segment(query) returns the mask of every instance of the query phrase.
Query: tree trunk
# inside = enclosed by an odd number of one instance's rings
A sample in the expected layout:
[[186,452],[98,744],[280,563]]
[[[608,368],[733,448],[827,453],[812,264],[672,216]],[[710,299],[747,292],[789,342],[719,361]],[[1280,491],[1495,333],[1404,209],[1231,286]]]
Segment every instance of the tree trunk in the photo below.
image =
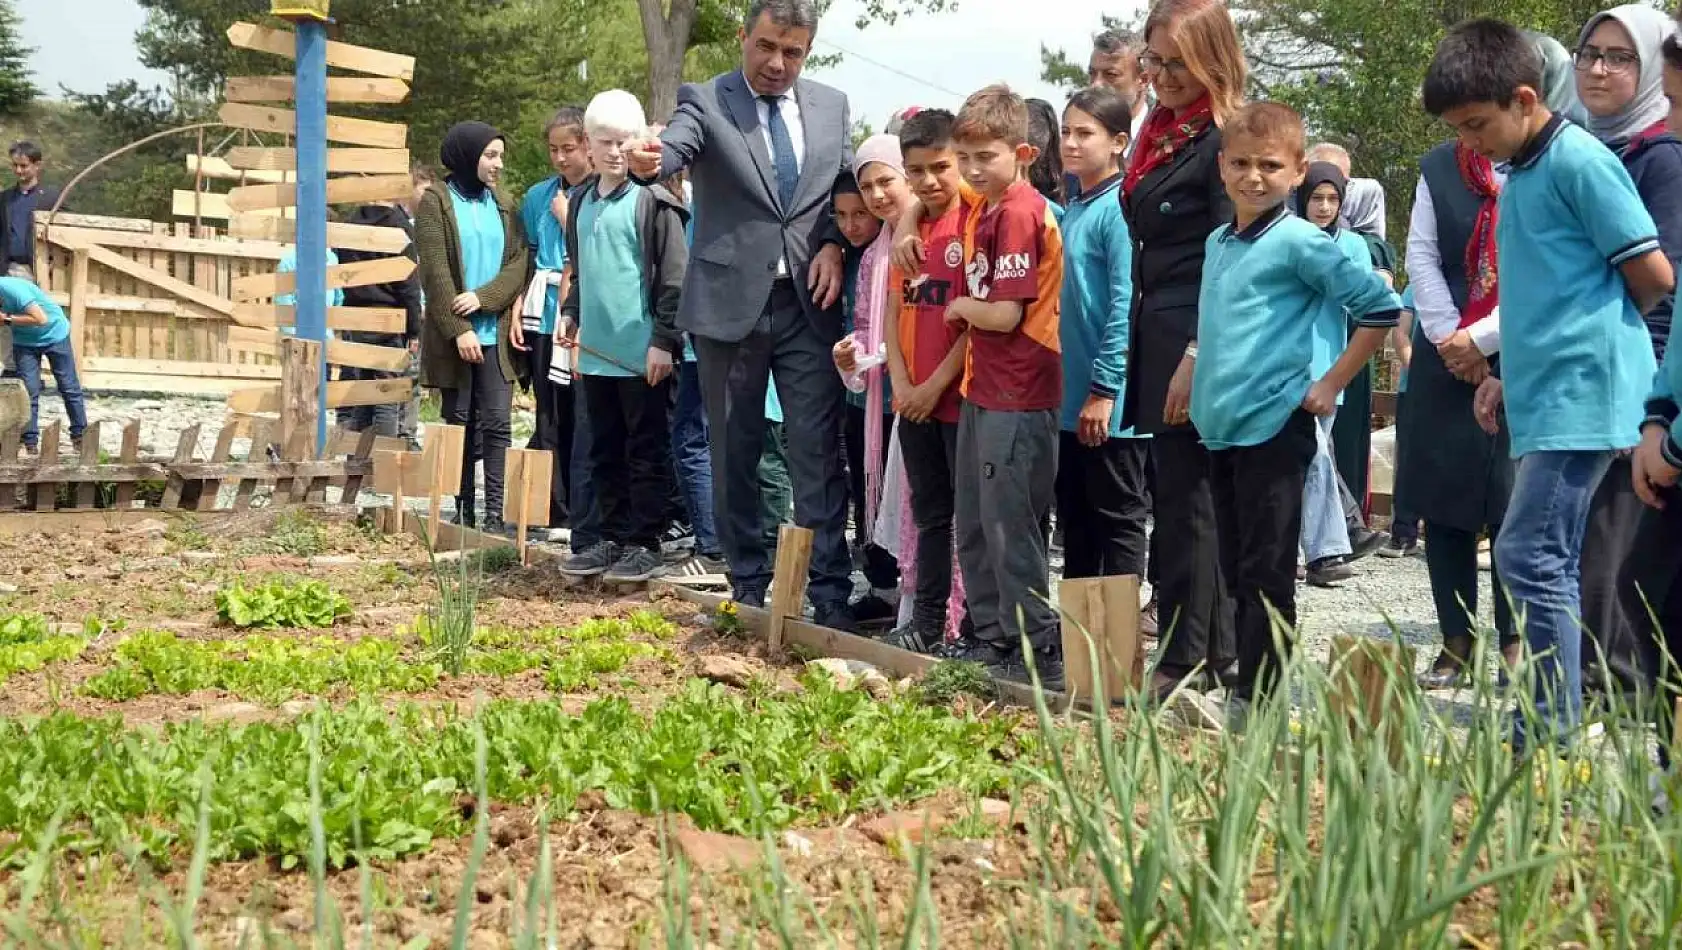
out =
[[684,56],[690,41],[697,14],[697,0],[637,0],[648,56],[648,75],[649,89],[646,104],[647,115],[651,122],[666,123],[675,109],[677,92],[682,80]]

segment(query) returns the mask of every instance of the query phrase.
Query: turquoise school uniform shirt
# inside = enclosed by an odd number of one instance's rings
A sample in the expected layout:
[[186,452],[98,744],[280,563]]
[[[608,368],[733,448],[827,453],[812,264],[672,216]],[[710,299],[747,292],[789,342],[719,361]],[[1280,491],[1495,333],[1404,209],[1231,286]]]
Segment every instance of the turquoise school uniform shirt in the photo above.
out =
[[[1349,338],[1348,315],[1341,312],[1327,311],[1315,330],[1312,371],[1316,378],[1328,371],[1346,348]],[[1360,266],[1371,269],[1373,262],[1367,242],[1357,233],[1342,227],[1327,233],[1350,260]],[[1336,403],[1341,407],[1344,395],[1340,393]]]
[[[1065,264],[1061,292],[1060,338],[1064,376],[1062,429],[1076,432],[1080,413],[1089,395],[1119,400],[1126,386],[1132,295],[1132,247],[1130,233],[1116,195],[1122,177],[1118,175],[1070,200],[1061,220]],[[1133,430],[1121,428],[1119,411],[1111,415],[1108,437],[1133,437]]]
[[580,343],[638,371],[634,373],[581,349],[579,353],[579,372],[588,375],[625,377],[641,375],[652,336],[652,319],[649,313],[643,257],[643,243],[636,224],[636,208],[644,187],[627,180],[604,197],[594,186],[581,194],[572,213],[577,216],[578,258],[575,264],[580,284]]
[[[296,246],[285,251],[277,266],[277,273],[295,273],[297,265]],[[345,297],[343,288],[334,288],[328,291],[328,307],[343,306]],[[296,306],[296,293],[278,294],[274,299],[275,305]],[[340,263],[335,252],[330,247],[326,252],[326,264],[331,267]],[[295,325],[280,328],[282,333],[291,336],[297,334]],[[334,335],[329,331],[329,338]]]
[[14,344],[32,348],[46,347],[68,339],[70,329],[68,320],[60,307],[35,282],[22,278],[0,276],[0,311],[14,315],[22,314],[31,304],[39,305],[49,320],[44,326],[14,324],[11,329]]
[[1539,451],[1612,450],[1636,445],[1655,365],[1650,332],[1630,296],[1618,267],[1659,247],[1656,228],[1620,159],[1586,131],[1555,117],[1514,159],[1500,199],[1497,235],[1502,324],[1501,372],[1513,458]]
[[[529,188],[521,205],[522,222],[538,269],[560,271],[565,267],[566,257],[564,229],[551,212],[552,201],[563,186],[560,176],[553,176]],[[558,286],[549,286],[547,292],[541,318],[541,330],[546,335],[553,335],[560,302]]]
[[[449,189],[461,243],[462,275],[466,290],[478,289],[493,280],[501,269],[504,250],[505,234],[500,211],[493,192],[487,187],[478,199],[467,199],[452,184]],[[481,310],[472,315],[471,320],[478,342],[483,346],[497,345],[498,315]]]
[[1229,224],[1216,229],[1208,239],[1199,303],[1199,353],[1195,362],[1190,415],[1206,446],[1215,450],[1260,444],[1274,437],[1298,408],[1317,376],[1312,365],[1315,329],[1333,313],[1341,321],[1346,310],[1360,327],[1394,327],[1401,302],[1371,267],[1358,265],[1324,231],[1279,207],[1238,232]]

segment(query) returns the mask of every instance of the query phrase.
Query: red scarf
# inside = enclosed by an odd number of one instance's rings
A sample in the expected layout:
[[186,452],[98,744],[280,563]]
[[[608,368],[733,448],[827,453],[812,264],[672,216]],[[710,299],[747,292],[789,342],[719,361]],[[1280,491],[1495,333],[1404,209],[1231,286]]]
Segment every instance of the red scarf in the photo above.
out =
[[1156,169],[1169,163],[1182,148],[1209,127],[1214,121],[1210,97],[1206,94],[1177,119],[1172,110],[1159,104],[1153,108],[1139,134],[1139,141],[1133,150],[1127,169],[1123,187],[1130,194],[1142,179]]
[[1464,254],[1464,269],[1469,290],[1467,306],[1462,310],[1459,328],[1464,329],[1489,315],[1498,305],[1497,243],[1496,239],[1499,188],[1491,161],[1456,141],[1455,152],[1459,171],[1465,188],[1482,200]]
[[1620,157],[1626,157],[1647,143],[1668,133],[1668,120],[1661,120],[1634,136],[1624,145],[1620,152]]

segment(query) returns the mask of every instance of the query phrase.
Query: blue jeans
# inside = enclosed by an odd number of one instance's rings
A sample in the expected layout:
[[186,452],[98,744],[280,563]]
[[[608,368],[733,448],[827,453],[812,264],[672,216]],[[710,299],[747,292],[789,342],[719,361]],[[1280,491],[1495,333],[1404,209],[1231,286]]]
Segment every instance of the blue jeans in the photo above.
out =
[[1335,415],[1316,418],[1316,452],[1309,466],[1304,489],[1300,541],[1306,563],[1311,564],[1325,558],[1350,554],[1352,550],[1338,482],[1338,475],[1332,447],[1332,431]]
[[[1520,457],[1512,493],[1495,547],[1496,566],[1519,615],[1535,675],[1532,701],[1540,734],[1535,740],[1559,744],[1567,742],[1582,720],[1580,557],[1591,502],[1613,456],[1607,451],[1542,451]],[[1525,718],[1521,713],[1515,720],[1514,749],[1526,746]]]
[[687,506],[690,524],[695,534],[697,552],[717,556],[721,550],[717,536],[713,506],[713,486],[709,437],[700,387],[698,366],[693,360],[678,363],[676,386],[676,402],[670,419],[673,460],[680,491]]
[[41,363],[44,357],[50,366],[70,424],[70,437],[79,441],[87,426],[86,408],[70,340],[66,339],[41,347],[28,346],[14,341],[13,349],[17,372],[30,398],[31,412],[29,421],[21,436],[22,444],[33,449],[39,443],[39,405],[42,388]]
[[576,376],[572,384],[575,416],[571,459],[572,473],[568,505],[570,512],[570,546],[576,554],[604,539],[592,478],[590,426],[583,387]]

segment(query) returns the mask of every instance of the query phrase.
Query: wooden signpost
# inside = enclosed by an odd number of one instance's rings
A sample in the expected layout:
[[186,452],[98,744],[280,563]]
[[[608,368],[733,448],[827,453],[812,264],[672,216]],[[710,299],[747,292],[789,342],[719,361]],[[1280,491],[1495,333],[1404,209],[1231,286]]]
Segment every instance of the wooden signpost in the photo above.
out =
[[[1066,692],[1084,697],[1084,701],[1096,704],[1096,684],[1101,677],[1106,700],[1111,703],[1128,698],[1138,687],[1142,676],[1143,651],[1139,639],[1139,577],[1132,575],[1065,580],[1060,583],[1058,601],[1062,618],[1062,644],[1065,667]],[[1099,665],[1095,671],[1092,662],[1094,645]]]
[[507,452],[503,522],[516,525],[516,544],[522,566],[528,564],[528,549],[527,532],[528,526],[547,526],[549,522],[550,500],[552,484],[553,456],[551,451],[510,449]]
[[[329,290],[405,280],[414,270],[414,262],[401,255],[410,242],[403,229],[327,223],[327,204],[393,201],[411,194],[406,125],[328,114],[327,103],[390,104],[406,100],[415,65],[414,57],[326,40],[327,0],[273,0],[271,13],[293,21],[294,31],[238,22],[226,32],[231,45],[295,60],[294,75],[228,77],[219,116],[225,124],[248,130],[292,135],[294,148],[235,148],[225,161],[227,173],[255,181],[221,196],[191,195],[196,214],[203,198],[216,197],[233,233],[246,238],[295,243],[296,272],[239,277],[232,283],[233,317],[245,347],[262,353],[267,333],[282,358],[282,384],[235,392],[228,402],[237,413],[279,412],[283,446],[290,447],[300,427],[312,428],[317,449],[326,444],[327,408],[408,402],[413,382],[404,378],[330,382],[329,364],[400,372],[410,364],[406,350],[328,340],[329,329],[402,333],[402,312],[383,309],[359,313],[327,306]],[[329,247],[395,255],[329,266]],[[271,299],[287,293],[296,297],[292,306],[276,306]],[[328,77],[328,67],[361,75]],[[293,326],[296,339],[283,338],[279,330]],[[328,140],[358,147],[328,149]],[[314,399],[305,398],[304,388],[314,388]],[[223,171],[219,164],[199,173]],[[328,179],[331,172],[351,176]]]

